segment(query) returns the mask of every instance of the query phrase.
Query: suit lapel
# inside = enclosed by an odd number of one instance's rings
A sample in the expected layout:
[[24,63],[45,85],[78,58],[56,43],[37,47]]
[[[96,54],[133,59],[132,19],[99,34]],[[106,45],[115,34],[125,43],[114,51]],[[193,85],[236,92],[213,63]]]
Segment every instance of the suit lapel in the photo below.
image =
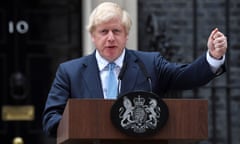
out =
[[[87,87],[92,98],[101,98],[105,97],[103,95],[102,86],[99,74],[99,70],[97,64],[95,56],[95,53],[94,53],[88,57],[84,64],[85,65],[85,69],[82,74],[83,74],[83,78],[85,79],[86,88]],[[137,58],[136,56],[132,54],[130,50],[126,50],[126,53],[124,61],[127,63],[127,68],[123,77],[121,86],[121,90],[120,95],[133,90],[136,83],[136,82],[140,69],[137,63],[136,64]]]
[[84,65],[85,65],[85,71],[83,73],[83,77],[85,80],[86,87],[87,87],[91,96],[91,98],[102,98],[104,97],[103,94],[101,82],[99,74],[99,70],[97,64],[95,56],[95,53],[93,53],[93,54],[89,56]]
[[136,83],[137,78],[139,71],[139,67],[137,63],[136,64],[137,58],[136,56],[132,54],[130,50],[126,50],[126,55],[124,60],[127,64],[127,68],[123,77],[122,83],[121,86],[121,90],[120,95],[133,90]]

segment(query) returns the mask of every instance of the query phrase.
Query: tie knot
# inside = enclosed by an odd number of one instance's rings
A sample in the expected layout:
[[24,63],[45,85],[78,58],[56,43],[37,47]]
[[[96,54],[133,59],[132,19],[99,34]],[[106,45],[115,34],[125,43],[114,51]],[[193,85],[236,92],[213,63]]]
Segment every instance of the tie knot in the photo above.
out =
[[115,67],[117,65],[113,62],[112,62],[108,64],[109,68],[109,70],[113,70]]

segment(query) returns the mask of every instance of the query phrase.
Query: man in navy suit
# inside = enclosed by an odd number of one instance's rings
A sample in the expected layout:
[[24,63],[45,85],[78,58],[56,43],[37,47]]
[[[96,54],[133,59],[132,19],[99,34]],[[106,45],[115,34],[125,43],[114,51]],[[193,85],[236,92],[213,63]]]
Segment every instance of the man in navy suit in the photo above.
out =
[[[92,40],[95,45],[96,49],[93,54],[76,59],[60,64],[56,73],[56,75],[49,93],[43,115],[43,128],[47,135],[56,136],[56,130],[68,99],[71,98],[103,98],[107,99],[108,89],[107,85],[108,71],[108,65],[111,61],[115,63],[115,68],[114,70],[116,79],[120,72],[118,87],[118,92],[120,95],[128,92],[138,90],[152,91],[162,97],[167,91],[174,90],[182,90],[195,88],[203,85],[207,83],[211,80],[225,71],[224,66],[225,55],[227,48],[227,41],[225,36],[218,29],[214,29],[210,34],[207,45],[208,47],[208,51],[190,64],[179,64],[171,63],[166,60],[157,52],[143,52],[130,50],[126,48],[126,44],[131,26],[131,20],[128,14],[125,10],[121,9],[119,5],[109,2],[104,2],[94,9],[89,19],[88,31],[90,32]],[[151,79],[151,85],[149,82]]]

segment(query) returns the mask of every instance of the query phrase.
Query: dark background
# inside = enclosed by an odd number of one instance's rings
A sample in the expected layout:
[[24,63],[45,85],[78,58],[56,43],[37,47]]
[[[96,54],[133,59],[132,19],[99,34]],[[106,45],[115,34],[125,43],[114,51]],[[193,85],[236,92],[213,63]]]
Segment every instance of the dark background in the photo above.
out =
[[19,136],[23,138],[25,144],[43,144],[52,141],[46,139],[42,132],[41,117],[47,95],[57,67],[59,63],[75,57],[80,57],[82,52],[81,45],[81,1],[73,0],[9,0],[0,2],[0,103],[1,107],[8,105],[31,105],[35,107],[35,117],[33,121],[2,121],[2,117],[0,123],[0,144],[10,144],[14,138]]
[[[10,144],[14,138],[19,136],[24,139],[24,144],[40,144],[55,143],[54,139],[48,138],[42,133],[41,119],[41,115],[50,86],[55,74],[56,69],[59,63],[74,58],[82,56],[83,49],[82,44],[82,1],[78,0],[10,0],[0,2],[0,109],[7,105],[31,105],[35,107],[34,121],[3,121],[0,115],[0,144]],[[229,47],[226,59],[226,64],[228,72],[213,81],[207,85],[198,89],[193,90],[169,93],[167,96],[181,98],[203,98],[209,100],[209,139],[201,142],[201,144],[235,144],[240,143],[239,132],[240,134],[240,76],[239,78],[240,70],[240,26],[240,0],[220,0],[216,1],[198,0],[138,0],[138,49],[146,51],[160,51],[165,57],[171,61],[188,63],[206,52],[206,48],[207,39],[212,29],[217,27],[227,36],[229,43]]]
[[[174,92],[170,94],[174,97],[193,98],[200,98],[209,99],[209,139],[205,141],[201,142],[201,144],[236,144],[240,143],[240,138],[237,136],[240,132],[240,110],[240,57],[240,26],[240,0],[220,0],[216,1],[198,0],[151,0],[146,2],[145,0],[138,0],[138,7],[139,11],[138,15],[139,23],[139,45],[141,50],[156,50],[160,51],[170,60],[174,62],[190,62],[200,55],[202,55],[207,49],[206,45],[208,37],[211,31],[216,27],[226,35],[228,39],[228,51],[226,59],[227,73],[216,79],[207,85],[198,89],[180,92]],[[150,17],[154,17],[153,20],[157,21],[153,31],[151,27],[144,28],[145,25],[149,23],[148,19],[153,19]]]

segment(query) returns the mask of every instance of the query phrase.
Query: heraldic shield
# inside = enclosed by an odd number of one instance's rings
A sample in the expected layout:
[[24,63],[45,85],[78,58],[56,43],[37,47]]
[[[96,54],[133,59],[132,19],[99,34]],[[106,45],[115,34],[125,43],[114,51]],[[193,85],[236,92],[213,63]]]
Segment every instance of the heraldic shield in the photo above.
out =
[[169,114],[168,112],[168,108],[164,101],[157,95],[151,92],[139,91],[135,91],[137,92],[131,92],[123,95],[119,97],[113,105],[111,109],[111,120],[113,124],[117,129],[126,134],[130,136],[147,136],[152,135],[156,133],[164,126],[168,119]]

